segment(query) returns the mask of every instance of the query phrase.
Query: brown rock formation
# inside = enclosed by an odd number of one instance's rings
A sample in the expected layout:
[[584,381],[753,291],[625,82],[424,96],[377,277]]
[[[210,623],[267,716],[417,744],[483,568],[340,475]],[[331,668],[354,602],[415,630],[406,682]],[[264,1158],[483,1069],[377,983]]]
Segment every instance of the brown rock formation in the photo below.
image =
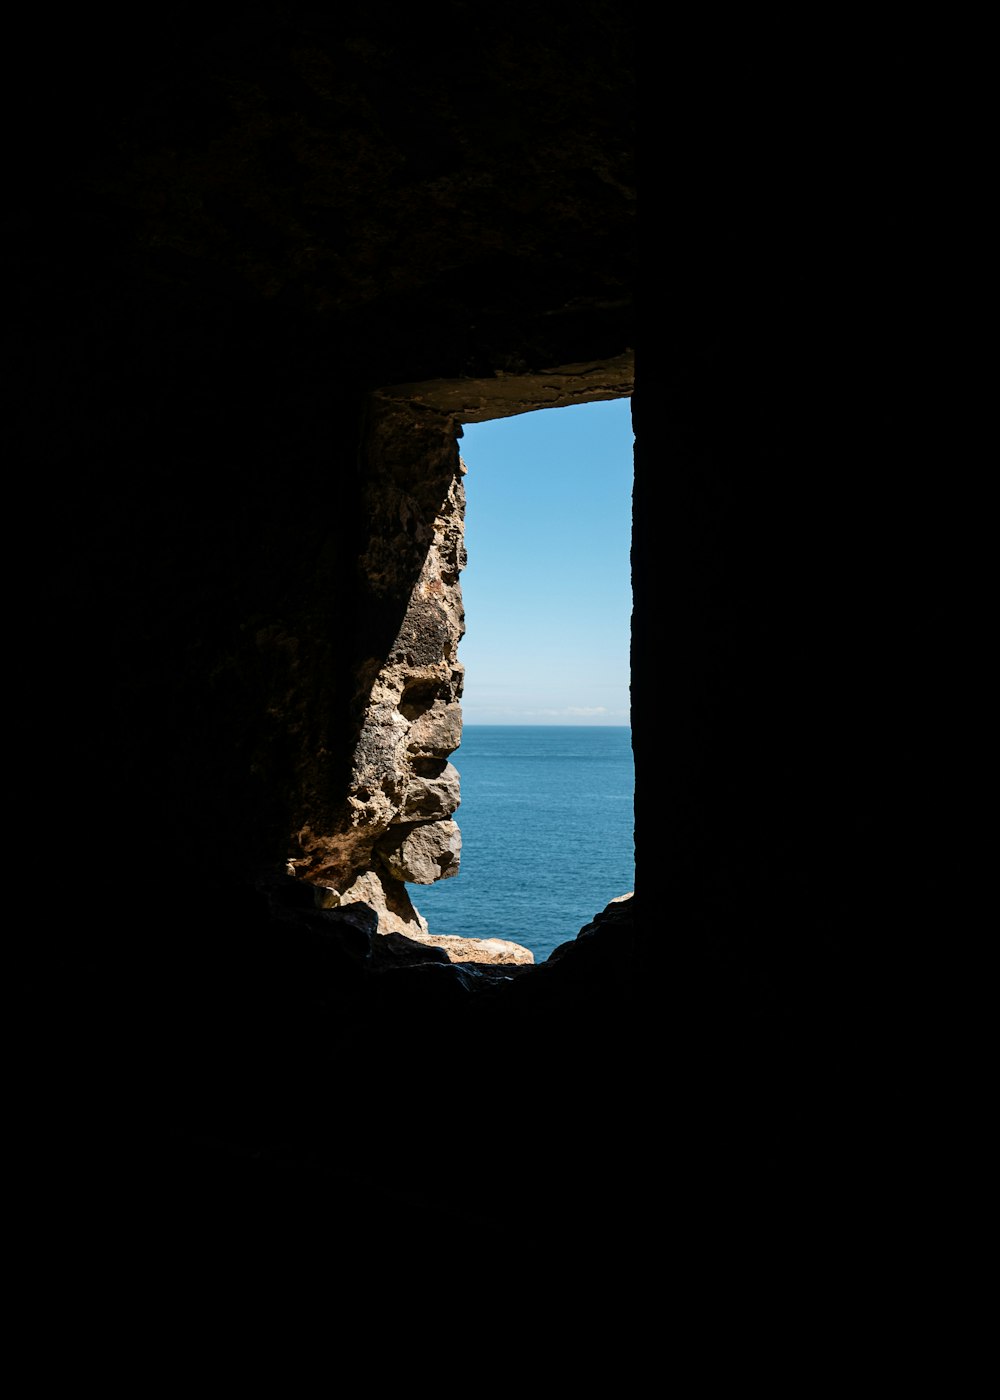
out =
[[405,883],[426,884],[458,873],[462,838],[452,815],[460,805],[459,776],[447,758],[460,743],[463,670],[457,649],[465,628],[459,575],[465,563],[463,469],[451,425],[414,409],[393,409],[374,407],[368,435],[370,471],[362,508],[368,534],[358,561],[362,615],[381,616],[390,608],[399,620],[383,659],[366,657],[355,665],[354,709],[358,732],[342,807],[326,802],[321,826],[309,809],[286,853],[288,867],[299,877],[337,890],[342,903],[367,902],[379,912],[385,932],[426,933],[426,923],[410,903]]

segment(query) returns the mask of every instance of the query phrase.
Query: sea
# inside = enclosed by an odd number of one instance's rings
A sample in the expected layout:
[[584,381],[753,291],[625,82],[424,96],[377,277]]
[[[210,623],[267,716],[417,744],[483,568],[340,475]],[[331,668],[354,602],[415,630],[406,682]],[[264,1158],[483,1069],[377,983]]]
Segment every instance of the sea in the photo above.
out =
[[431,885],[407,884],[408,895],[434,935],[505,939],[527,947],[541,964],[558,945],[574,939],[611,901],[634,890],[634,767],[629,726],[499,726],[466,724],[460,746],[449,758],[460,774],[461,803],[454,815],[462,836],[459,874]]

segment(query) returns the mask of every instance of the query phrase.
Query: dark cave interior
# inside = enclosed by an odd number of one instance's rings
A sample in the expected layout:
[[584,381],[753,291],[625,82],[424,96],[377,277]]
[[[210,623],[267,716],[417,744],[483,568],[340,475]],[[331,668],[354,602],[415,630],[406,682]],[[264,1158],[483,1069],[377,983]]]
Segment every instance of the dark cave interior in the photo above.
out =
[[[933,744],[952,660],[944,577],[949,525],[927,369],[934,359],[908,235],[914,158],[897,150],[887,178],[883,95],[897,71],[859,78],[850,124],[794,91],[798,121],[702,127],[673,164],[641,88],[639,7],[591,3],[543,31],[520,5],[495,24],[470,5],[449,2],[432,23],[378,2],[351,16],[263,4],[214,27],[189,6],[131,26],[128,63],[117,63],[99,26],[24,37],[37,103],[15,105],[9,217],[8,416],[17,456],[21,638],[27,826],[68,901],[42,900],[42,962],[29,1005],[40,1062],[36,1178],[55,1236],[83,1241],[114,1214],[160,1230],[275,1194],[326,1229],[384,1245],[448,1236],[455,1161],[478,1163],[492,1188],[458,1193],[467,1228],[490,1249],[553,1232],[639,1248],[683,1202],[740,1220],[783,1209],[830,1233],[858,1201],[885,1201],[894,1134],[926,1079],[913,998],[934,943],[922,930],[945,906],[936,839],[948,768]],[[295,802],[334,812],[352,749],[357,670],[396,626],[364,598],[358,567],[371,405],[436,384],[441,418],[480,392],[528,395],[562,366],[629,376],[635,435],[632,662],[636,853],[635,910],[555,967],[487,989],[439,964],[374,968],[370,924],[333,925],[269,895],[260,873],[279,866]],[[529,1154],[549,1194],[542,1214],[496,1203]],[[172,1204],[152,1227],[145,1209],[165,1192]],[[326,753],[322,782],[302,756]]]

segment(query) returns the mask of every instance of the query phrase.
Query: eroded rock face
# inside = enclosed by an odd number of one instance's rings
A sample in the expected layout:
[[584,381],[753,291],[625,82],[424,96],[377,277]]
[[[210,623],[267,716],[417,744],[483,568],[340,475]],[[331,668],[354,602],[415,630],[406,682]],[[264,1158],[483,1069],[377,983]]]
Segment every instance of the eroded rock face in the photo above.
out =
[[[369,445],[373,477],[366,499],[370,545],[361,555],[366,636],[376,635],[383,618],[401,617],[386,645],[384,660],[368,656],[356,666],[358,730],[344,812],[326,831],[302,827],[289,854],[289,868],[301,879],[334,891],[341,905],[364,901],[377,911],[383,932],[427,933],[426,922],[412,906],[404,886],[408,883],[426,884],[458,874],[462,836],[452,816],[460,804],[460,774],[448,759],[461,742],[462,724],[460,701],[464,677],[457,650],[465,629],[460,577],[465,562],[463,465],[459,459],[454,424],[445,416],[394,406],[375,418]],[[414,459],[425,473],[414,475]]]
[[[440,764],[433,760],[412,759],[411,764],[410,781],[404,792],[401,816],[409,821],[435,821],[454,812],[460,804],[459,773],[451,763]],[[417,771],[421,765],[430,770],[424,773]]]
[[413,908],[403,884],[383,871],[366,870],[344,890],[339,902],[341,907],[359,904],[368,906],[377,916],[377,928],[380,933],[399,933],[412,937],[429,934],[428,922]]
[[398,880],[421,884],[430,884],[458,873],[461,847],[461,836],[457,824],[452,821],[439,821],[393,831],[379,843],[378,851],[385,868]]
[[481,939],[470,939],[454,936],[440,936],[411,933],[409,937],[412,941],[442,950],[452,964],[471,964],[522,968],[533,966],[535,962],[534,955],[530,950],[512,941],[495,938]]
[[[462,716],[458,702],[449,703],[434,699],[429,710],[415,710],[408,736],[408,747],[412,757],[434,757],[443,753],[451,753],[460,745],[462,730]],[[403,714],[409,708],[404,701]]]
[[[531,950],[513,941],[498,938],[476,939],[432,933],[420,912],[400,904],[401,887],[396,879],[381,880],[375,871],[366,872],[342,895],[332,887],[313,884],[311,904],[306,884],[286,878],[294,872],[288,871],[285,879],[272,875],[266,883],[277,902],[303,910],[340,911],[337,918],[349,928],[363,926],[372,940],[378,935],[402,936],[411,949],[410,962],[420,962],[419,948],[438,950],[432,955],[439,960],[444,953],[450,963],[525,967],[534,965],[535,959]],[[402,961],[398,947],[396,961]]]

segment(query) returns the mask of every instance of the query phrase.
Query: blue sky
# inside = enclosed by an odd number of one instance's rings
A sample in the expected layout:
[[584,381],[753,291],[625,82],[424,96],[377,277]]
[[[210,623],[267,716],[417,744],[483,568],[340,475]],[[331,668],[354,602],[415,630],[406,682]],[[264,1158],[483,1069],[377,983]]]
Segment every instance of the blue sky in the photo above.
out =
[[540,411],[466,426],[458,447],[465,465],[467,566],[460,577],[467,623],[458,656],[466,671],[462,715],[465,724],[629,724],[630,563],[633,434],[629,398]]

